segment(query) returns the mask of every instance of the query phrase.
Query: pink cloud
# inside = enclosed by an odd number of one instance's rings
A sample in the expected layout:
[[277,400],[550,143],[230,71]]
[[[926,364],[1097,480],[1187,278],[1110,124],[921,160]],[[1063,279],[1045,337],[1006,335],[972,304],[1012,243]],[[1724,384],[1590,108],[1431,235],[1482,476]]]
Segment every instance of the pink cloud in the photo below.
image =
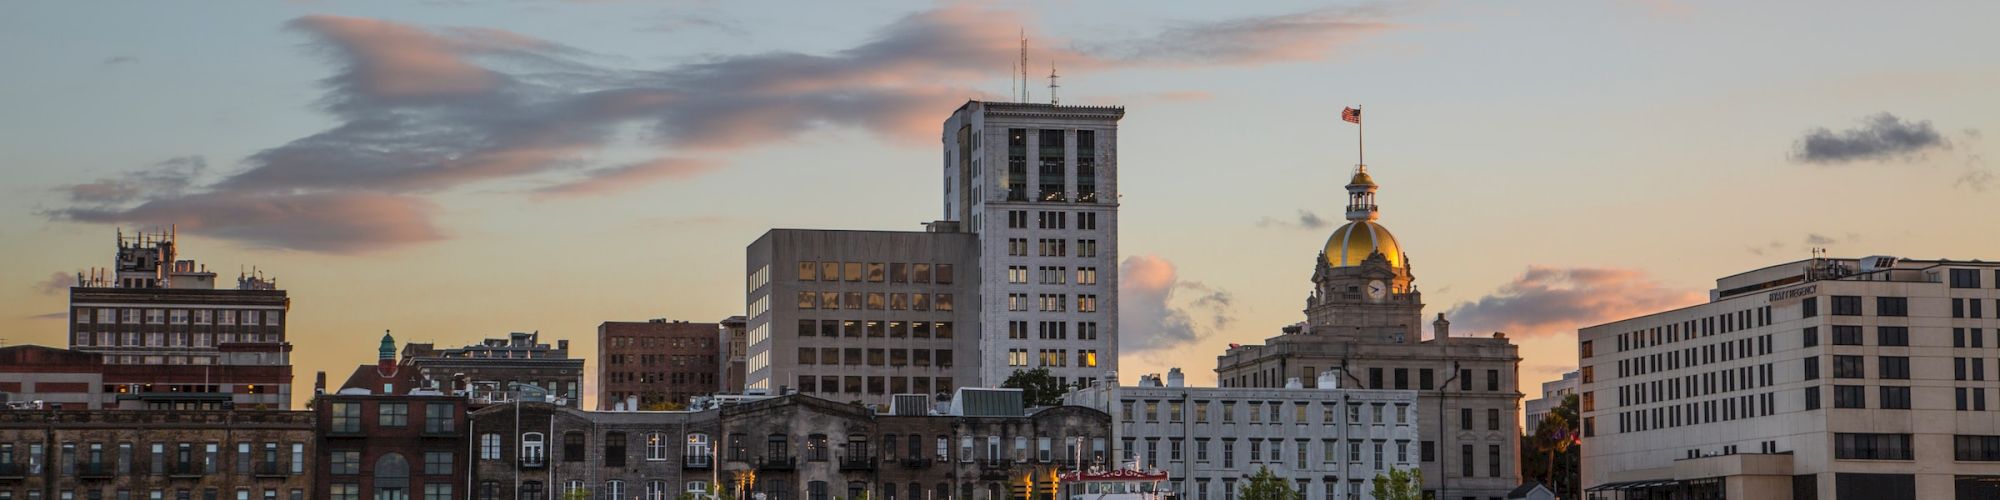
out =
[[642,162],[601,169],[586,174],[586,177],[561,184],[549,186],[536,191],[542,198],[557,198],[609,194],[637,188],[664,179],[686,180],[715,169],[720,166],[710,161],[679,158],[662,158]]
[[1444,315],[1453,322],[1453,330],[1462,334],[1504,332],[1514,336],[1534,336],[1572,334],[1581,327],[1692,305],[1706,300],[1706,294],[1696,290],[1674,288],[1661,284],[1641,270],[1609,268],[1530,266],[1522,274],[1485,296],[1453,306]]

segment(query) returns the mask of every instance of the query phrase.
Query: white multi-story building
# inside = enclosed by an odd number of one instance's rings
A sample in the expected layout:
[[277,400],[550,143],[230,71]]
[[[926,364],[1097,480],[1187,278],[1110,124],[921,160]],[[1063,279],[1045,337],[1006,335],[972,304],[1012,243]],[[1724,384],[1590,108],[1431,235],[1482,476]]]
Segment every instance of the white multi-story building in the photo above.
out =
[[1582,483],[1590,498],[1828,498],[1837,499],[2000,498],[2000,401],[1991,401],[1999,374],[1993,361],[2000,346],[2000,264],[1976,261],[1812,258],[1720,278],[1707,303],[1582,329],[1579,334]]
[[1117,337],[1118,237],[1117,126],[1124,108],[971,101],[960,108],[944,123],[944,220],[960,221],[965,231],[979,235],[981,384],[996,387],[1016,370],[1046,368],[1063,381],[1083,381],[1116,368]]
[[1123,108],[970,101],[944,123],[943,218],[918,231],[773,230],[746,248],[746,390],[767,392],[789,387],[835,399],[886,403],[889,393],[949,393],[954,387],[1000,386],[1014,371],[1046,368],[1065,382],[1083,381],[1116,367],[1118,302],[1116,132]]
[[1112,415],[1114,453],[1125,463],[1166,471],[1182,500],[1225,500],[1237,498],[1261,467],[1292,481],[1302,500],[1372,499],[1374,477],[1392,468],[1410,470],[1419,466],[1418,392],[1411,390],[1340,389],[1338,370],[1322,372],[1316,388],[1307,389],[1295,378],[1283,388],[1186,387],[1177,367],[1163,380],[1157,375],[1142,377],[1140,386],[1119,386],[1112,376],[1065,396],[1067,404],[1097,408]]
[[1541,383],[1541,398],[1526,401],[1524,405],[1526,416],[1524,423],[1524,430],[1531,434],[1535,431],[1542,419],[1552,410],[1562,405],[1563,401],[1569,396],[1575,394],[1580,376],[1580,371],[1570,371],[1562,375],[1560,379]]

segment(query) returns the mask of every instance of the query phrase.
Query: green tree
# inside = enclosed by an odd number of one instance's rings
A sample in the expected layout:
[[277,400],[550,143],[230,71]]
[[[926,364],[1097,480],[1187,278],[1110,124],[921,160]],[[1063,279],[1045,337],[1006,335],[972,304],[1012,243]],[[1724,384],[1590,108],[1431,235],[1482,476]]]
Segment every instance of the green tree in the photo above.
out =
[[1062,404],[1063,397],[1073,388],[1062,383],[1045,368],[1036,368],[1032,370],[1016,370],[1002,384],[1002,388],[1017,388],[1023,390],[1024,403],[1025,407],[1048,406],[1058,406]]
[[1404,469],[1391,467],[1388,471],[1374,476],[1372,495],[1376,500],[1420,500],[1423,481],[1421,469]]
[[1521,452],[1524,475],[1538,480],[1558,496],[1573,495],[1580,485],[1580,459],[1577,444],[1580,437],[1578,410],[1579,406],[1578,396],[1573,394],[1565,397],[1562,404],[1550,411],[1535,427],[1533,433],[1522,438]]
[[562,498],[565,500],[592,500],[592,494],[589,489],[579,488],[564,493]]
[[1301,494],[1292,488],[1292,482],[1273,474],[1267,467],[1260,466],[1259,471],[1251,477],[1249,482],[1243,490],[1240,500],[1301,500]]

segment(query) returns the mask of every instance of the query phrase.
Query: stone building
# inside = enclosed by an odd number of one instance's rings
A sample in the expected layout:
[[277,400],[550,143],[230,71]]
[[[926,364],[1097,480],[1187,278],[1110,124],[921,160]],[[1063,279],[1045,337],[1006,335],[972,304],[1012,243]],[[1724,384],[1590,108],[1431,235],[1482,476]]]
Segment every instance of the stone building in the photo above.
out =
[[1525,412],[1524,429],[1531,434],[1544,418],[1552,411],[1561,406],[1567,397],[1576,395],[1581,372],[1573,370],[1565,373],[1557,380],[1542,382],[1541,387],[1541,398],[1525,401]]
[[412,366],[409,359],[398,362],[393,338],[385,334],[380,342],[378,364],[360,366],[335,393],[318,387],[310,408],[317,417],[320,456],[314,474],[317,500],[440,500],[466,498],[469,443],[466,438],[466,414],[473,403],[464,384],[429,379]]
[[481,407],[470,415],[469,431],[478,452],[472,475],[473,493],[465,498],[484,500],[543,499],[583,491],[595,498],[662,500],[677,498],[683,491],[706,492],[714,479],[712,443],[718,433],[714,411],[584,411],[560,405],[518,401]]
[[128,235],[119,233],[115,267],[78,274],[78,285],[70,289],[70,349],[102,355],[104,392],[99,399],[115,399],[116,403],[93,403],[90,408],[213,409],[291,409],[291,347],[286,332],[290,301],[286,292],[257,272],[240,275],[234,288],[216,288],[216,275],[192,260],[180,260],[174,233]]
[[667,404],[686,405],[692,397],[717,394],[722,374],[722,343],[720,326],[715,323],[695,323],[655,319],[643,322],[604,322],[598,327],[597,410],[611,410],[633,398],[640,407],[628,409],[652,408]]
[[2000,265],[1983,260],[1920,260],[1880,256],[1857,259],[1819,258],[1778,264],[1716,279],[1708,302],[1583,328],[1579,333],[1582,486],[1592,499],[1686,498],[1863,499],[2000,498],[2000,394],[1994,391],[2000,368],[1994,361],[2000,335]]
[[1234,345],[1217,359],[1218,384],[1230,388],[1277,388],[1295,377],[1311,388],[1325,371],[1337,371],[1344,387],[1418,391],[1420,421],[1420,465],[1424,472],[1426,494],[1445,499],[1500,498],[1520,484],[1519,449],[1521,397],[1518,387],[1519,349],[1498,332],[1488,336],[1452,336],[1441,313],[1435,321],[1431,340],[1422,339],[1423,304],[1408,254],[1379,220],[1378,187],[1364,166],[1357,166],[1348,186],[1347,224],[1336,229],[1313,261],[1312,290],[1305,303],[1306,321],[1259,345]]
[[572,407],[580,407],[583,397],[582,388],[584,359],[568,357],[569,340],[560,340],[553,346],[539,342],[539,332],[515,332],[504,338],[486,339],[480,343],[457,348],[440,349],[429,343],[409,343],[403,349],[404,363],[413,366],[422,376],[437,380],[465,379],[470,385],[473,398],[498,399],[517,392],[516,384],[534,387],[537,391],[555,395]]
[[318,455],[311,412],[273,411],[167,410],[65,410],[0,410],[0,499],[96,500],[241,498],[303,500],[313,488],[313,471]]
[[742,394],[745,389],[746,380],[747,342],[747,320],[741,315],[726,318],[719,323],[720,327],[722,357],[720,394]]
[[1114,431],[1113,450],[1120,460],[1167,472],[1173,482],[1168,485],[1185,500],[1235,499],[1249,483],[1242,479],[1264,468],[1293,481],[1301,500],[1372,499],[1373,478],[1389,469],[1415,469],[1420,459],[1418,395],[1413,390],[1341,389],[1337,372],[1322,372],[1316,388],[1305,388],[1295,379],[1282,388],[1242,388],[1186,387],[1177,367],[1163,380],[1157,375],[1141,377],[1139,386],[1118,386],[1114,375],[1067,395],[1065,403],[1101,409],[1111,414]]

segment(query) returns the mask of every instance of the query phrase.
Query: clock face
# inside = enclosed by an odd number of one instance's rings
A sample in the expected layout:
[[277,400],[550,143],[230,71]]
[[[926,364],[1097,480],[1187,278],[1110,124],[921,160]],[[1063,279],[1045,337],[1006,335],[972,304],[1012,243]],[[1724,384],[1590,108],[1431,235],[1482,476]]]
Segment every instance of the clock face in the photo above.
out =
[[1386,284],[1379,280],[1373,280],[1368,283],[1366,291],[1368,297],[1376,300],[1380,300],[1386,297],[1388,290]]

